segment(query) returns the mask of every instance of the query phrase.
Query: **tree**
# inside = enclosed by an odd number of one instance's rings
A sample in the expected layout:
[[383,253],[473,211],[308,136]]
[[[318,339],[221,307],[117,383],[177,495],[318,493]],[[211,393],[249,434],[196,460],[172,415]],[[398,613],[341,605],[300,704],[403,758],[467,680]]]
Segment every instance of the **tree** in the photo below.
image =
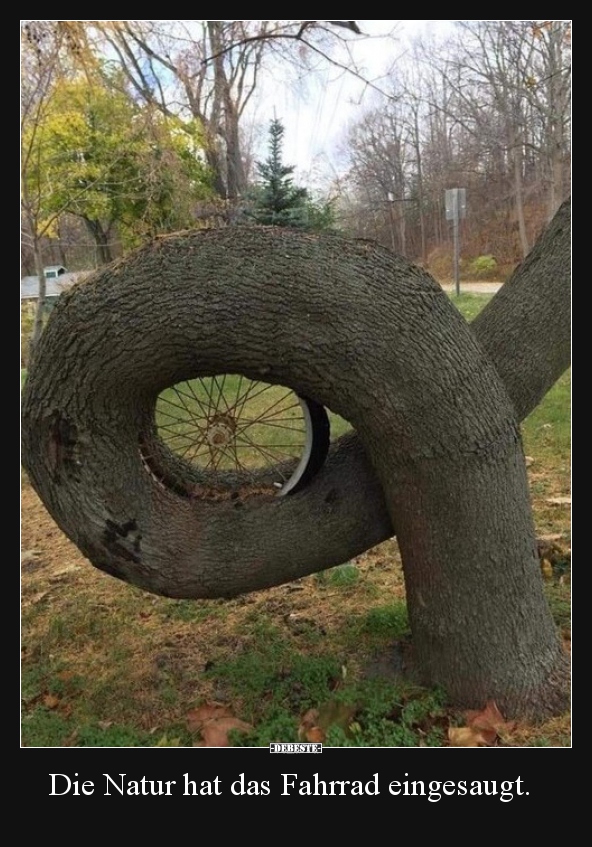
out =
[[283,164],[282,152],[284,127],[279,119],[275,119],[270,122],[269,133],[269,154],[265,162],[256,162],[256,168],[261,180],[252,193],[253,201],[248,215],[258,224],[315,229],[327,228],[332,224],[330,207],[328,204],[323,208],[313,203],[306,188],[295,186],[292,177],[295,168]]
[[[184,21],[91,21],[82,23],[84,42],[99,53],[106,43],[123,71],[136,96],[170,116],[189,116],[204,128],[207,163],[213,175],[215,189],[220,197],[234,202],[242,197],[247,187],[240,123],[246,108],[258,85],[265,57],[287,59],[303,64],[313,54],[331,62],[334,46],[342,46],[349,66],[339,63],[339,67],[356,72],[346,51],[348,36],[360,34],[356,23],[349,21]],[[288,52],[285,45],[298,45],[298,51]]]
[[[350,181],[354,187],[353,200],[360,214],[349,219],[349,230],[374,237],[387,245],[395,232],[397,250],[402,251],[402,235],[391,224],[405,224],[408,255],[426,259],[451,236],[443,212],[443,192],[452,186],[466,187],[469,213],[463,224],[462,240],[466,259],[493,253],[502,267],[511,270],[525,254],[569,191],[570,22],[498,21],[456,22],[457,35],[445,41],[416,42],[410,69],[399,64],[383,85],[389,99],[383,98],[351,127],[349,137]],[[386,203],[387,192],[397,199],[393,205]]]
[[[202,126],[205,134],[205,153],[218,195],[223,199],[237,200],[247,188],[242,158],[239,121],[255,89],[265,44],[265,39],[250,40],[249,35],[257,31],[263,36],[272,22],[226,21],[90,21],[99,35],[99,43],[104,40],[114,52],[136,96],[169,116],[188,117]],[[175,98],[171,98],[171,79],[176,86]],[[170,101],[179,98],[181,107]]]
[[526,197],[542,182],[547,190],[547,222],[551,219],[568,190],[564,182],[565,164],[569,149],[570,63],[570,23],[543,21],[459,21],[460,32],[443,56],[431,57],[432,66],[449,90],[448,102],[435,106],[446,111],[449,121],[464,134],[463,147],[469,140],[472,151],[465,167],[487,171],[486,189],[491,192],[492,180],[501,181],[501,191],[511,190],[522,256],[526,256],[532,243],[527,224]]
[[381,240],[403,255],[407,255],[406,208],[407,195],[410,181],[409,166],[410,150],[400,102],[393,100],[383,109],[377,109],[367,113],[362,120],[353,126],[350,132],[349,143],[352,167],[351,171],[352,181],[368,213],[385,221],[387,233]]
[[[518,423],[567,367],[570,353],[570,207],[566,202],[527,259],[470,328],[429,275],[389,251],[368,243],[280,228],[229,228],[162,238],[101,273],[57,304],[32,364],[23,397],[23,457],[30,479],[56,521],[97,568],[150,591],[174,597],[226,597],[275,585],[343,562],[396,532],[402,553],[417,669],[423,682],[443,685],[458,705],[477,706],[492,698],[507,715],[542,717],[566,708],[568,665],[543,594]],[[200,374],[237,373],[290,386],[349,419],[358,431],[334,444],[325,467],[303,492],[283,499],[257,494],[211,501],[190,496],[196,480],[158,447],[153,421],[154,397],[167,385]],[[144,467],[138,445],[167,464],[176,488],[163,487]]]
[[192,222],[191,203],[210,194],[208,173],[201,159],[199,127],[194,126],[191,139],[187,124],[181,133],[173,120],[147,108],[141,109],[114,85],[107,89],[100,80],[89,81],[85,76],[57,81],[50,93],[43,121],[35,126],[35,138],[29,142],[27,130],[23,140],[34,147],[35,153],[25,175],[25,185],[44,185],[43,212],[50,217],[66,213],[80,217],[96,244],[100,263],[106,263],[112,260],[111,243],[117,233],[127,245],[160,232],[182,228]]
[[32,348],[36,345],[42,332],[46,290],[41,242],[44,236],[51,232],[62,210],[58,210],[48,216],[46,206],[46,186],[41,177],[39,133],[46,116],[52,87],[62,70],[60,59],[63,33],[59,29],[48,34],[43,26],[38,26],[38,22],[25,22],[21,30],[22,63],[21,112],[21,210],[23,239],[28,241],[33,253],[35,267],[39,282],[37,304],[31,341]]

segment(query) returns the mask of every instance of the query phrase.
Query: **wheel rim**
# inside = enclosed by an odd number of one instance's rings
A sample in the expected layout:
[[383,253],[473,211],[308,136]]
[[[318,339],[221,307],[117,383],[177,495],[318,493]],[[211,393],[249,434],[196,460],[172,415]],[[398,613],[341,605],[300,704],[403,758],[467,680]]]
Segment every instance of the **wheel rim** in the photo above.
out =
[[313,429],[307,401],[285,387],[247,379],[243,376],[226,374],[178,383],[162,392],[157,399],[155,410],[156,437],[179,459],[206,475],[214,485],[224,485],[230,474],[255,484],[263,474],[279,497],[293,490],[307,469],[312,451]]

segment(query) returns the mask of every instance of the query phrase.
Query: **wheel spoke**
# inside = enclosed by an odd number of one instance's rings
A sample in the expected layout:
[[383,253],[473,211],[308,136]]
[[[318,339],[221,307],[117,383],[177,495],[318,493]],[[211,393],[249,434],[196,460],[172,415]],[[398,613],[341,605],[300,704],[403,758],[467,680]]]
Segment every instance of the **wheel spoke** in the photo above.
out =
[[276,469],[278,474],[285,480],[286,478],[283,472],[277,466],[276,457],[272,455],[271,456],[263,449],[258,445],[250,441],[248,438],[244,437],[247,440],[248,444],[247,446],[261,454],[264,460],[267,467]]
[[[283,488],[291,480],[293,472],[280,466],[297,461],[311,445],[310,421],[302,402],[291,389],[246,378],[242,375],[222,374],[188,380],[173,386],[159,396],[156,409],[156,430],[162,442],[181,460],[207,473],[216,485],[216,476],[230,470],[254,479],[262,470],[276,480],[277,488]],[[159,477],[158,463],[163,457],[155,450],[156,457],[142,456],[152,463],[148,467]],[[302,472],[302,460],[297,468]]]
[[198,419],[195,415],[194,411],[188,405],[183,398],[188,397],[179,389],[178,385],[173,388],[176,394],[183,406],[187,413],[187,418],[182,420],[184,424],[190,423],[199,428]]
[[[284,399],[289,395],[287,394],[271,406],[264,412],[256,418],[252,419],[248,425],[251,426],[255,424],[260,423],[264,420],[268,412]],[[300,405],[299,403],[295,403],[293,407]],[[244,427],[240,430],[242,431],[249,427]],[[285,410],[281,410],[282,412]]]
[[[236,437],[247,441],[250,446],[265,455],[269,456],[272,461],[272,465],[276,464],[278,459],[278,455],[275,455],[267,445],[262,445],[253,441],[243,432]],[[278,454],[288,459],[292,459],[294,458],[293,454],[286,453],[282,451]],[[275,449],[275,445],[273,445],[274,451]]]
[[207,421],[208,413],[201,400],[195,390],[191,382],[184,383],[187,385],[192,395],[185,395],[188,399],[196,401],[200,408]]
[[238,402],[241,404],[235,414],[235,419],[239,421],[247,401],[252,401],[263,393],[269,390],[269,386],[267,385],[260,390],[253,394],[251,393],[256,386],[261,384],[258,382],[252,382],[247,390],[243,395]]

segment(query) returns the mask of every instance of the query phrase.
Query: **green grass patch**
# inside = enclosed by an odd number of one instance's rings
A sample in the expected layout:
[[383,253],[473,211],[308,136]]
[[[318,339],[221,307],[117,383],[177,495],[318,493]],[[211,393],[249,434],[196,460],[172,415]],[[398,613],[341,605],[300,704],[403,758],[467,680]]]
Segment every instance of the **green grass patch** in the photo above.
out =
[[399,638],[409,633],[409,625],[406,604],[402,602],[397,602],[369,610],[357,623],[361,632],[374,636],[394,638]]
[[326,742],[327,746],[346,747],[395,747],[442,746],[445,740],[447,724],[445,695],[439,689],[429,690],[417,686],[376,679],[364,679],[339,695],[340,701],[354,705],[355,712],[348,726],[336,725],[329,727]]
[[571,369],[569,369],[559,379],[522,425],[526,454],[531,455],[536,454],[547,466],[551,465],[556,470],[568,473],[571,450]]
[[462,293],[458,296],[452,292],[448,292],[449,297],[454,306],[458,309],[468,322],[472,321],[486,305],[493,296],[492,294],[482,294]]
[[56,747],[65,746],[88,747],[137,747],[156,746],[156,739],[149,734],[135,729],[120,725],[102,727],[96,724],[81,724],[72,718],[43,707],[36,707],[24,717],[22,724],[22,743],[24,747]]

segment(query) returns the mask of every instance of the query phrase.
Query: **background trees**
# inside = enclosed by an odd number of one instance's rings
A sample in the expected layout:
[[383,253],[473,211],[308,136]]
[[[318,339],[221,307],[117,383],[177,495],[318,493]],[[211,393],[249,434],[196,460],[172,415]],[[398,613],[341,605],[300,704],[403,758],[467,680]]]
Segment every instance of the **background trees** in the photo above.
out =
[[[503,279],[526,254],[569,190],[570,134],[571,24],[564,21],[457,21],[451,37],[419,41],[379,82],[368,84],[356,118],[345,135],[343,160],[326,191],[339,197],[338,227],[348,233],[370,237],[428,266],[440,277],[450,270],[450,234],[443,208],[444,191],[451,187],[466,187],[469,213],[462,225],[463,273],[471,276],[484,266],[472,261],[493,255],[496,271]],[[74,205],[85,230],[76,230],[61,213],[44,235],[68,231],[75,242],[82,232],[96,247],[97,261],[131,245],[160,230],[184,226],[186,221],[217,223],[239,220],[231,211],[243,205],[259,175],[249,164],[262,158],[247,134],[256,118],[252,108],[257,91],[281,70],[283,80],[295,68],[302,76],[313,77],[315,67],[346,67],[345,74],[361,75],[346,52],[359,27],[348,22],[304,21],[29,21],[23,40],[23,103],[28,99],[44,67],[46,96],[58,97],[60,87],[90,84],[105,105],[111,97],[110,145],[120,151],[119,171],[110,166],[109,189],[93,193],[102,214],[81,217],[82,197]],[[33,271],[31,200],[35,192],[29,179],[23,260],[29,272]],[[201,184],[198,196],[204,201],[203,178],[206,168],[211,180],[212,202],[197,210],[188,188]],[[115,203],[116,185],[136,186],[135,197]],[[288,115],[277,114],[287,136],[292,131]],[[53,137],[68,135],[54,120]],[[85,192],[90,192],[91,169],[86,166]],[[40,119],[24,108],[25,123]],[[57,188],[51,213],[60,206]],[[318,212],[320,207],[309,209],[309,221]],[[126,161],[120,143],[125,137]]]
[[176,121],[148,108],[140,109],[132,99],[114,86],[108,88],[100,79],[91,81],[80,75],[71,79],[57,79],[48,97],[43,122],[25,129],[22,142],[32,148],[32,161],[25,174],[25,185],[43,187],[42,214],[55,218],[66,213],[81,218],[95,245],[99,263],[106,263],[113,258],[112,244],[118,239],[127,247],[160,232],[183,228],[193,221],[191,204],[211,193],[207,168],[200,158],[200,129],[194,126],[192,137],[187,126],[180,132]]
[[441,264],[442,248],[449,240],[448,225],[442,213],[445,188],[466,187],[469,215],[463,226],[463,250],[467,264],[482,254],[493,254],[505,273],[527,254],[539,233],[569,192],[570,136],[571,27],[567,21],[458,21],[455,33],[445,42],[417,41],[409,67],[396,67],[391,76],[388,101],[368,110],[350,129],[346,145],[349,172],[339,183],[347,186],[347,198],[342,204],[345,228],[376,237],[415,259],[429,260],[437,274],[447,269]]

